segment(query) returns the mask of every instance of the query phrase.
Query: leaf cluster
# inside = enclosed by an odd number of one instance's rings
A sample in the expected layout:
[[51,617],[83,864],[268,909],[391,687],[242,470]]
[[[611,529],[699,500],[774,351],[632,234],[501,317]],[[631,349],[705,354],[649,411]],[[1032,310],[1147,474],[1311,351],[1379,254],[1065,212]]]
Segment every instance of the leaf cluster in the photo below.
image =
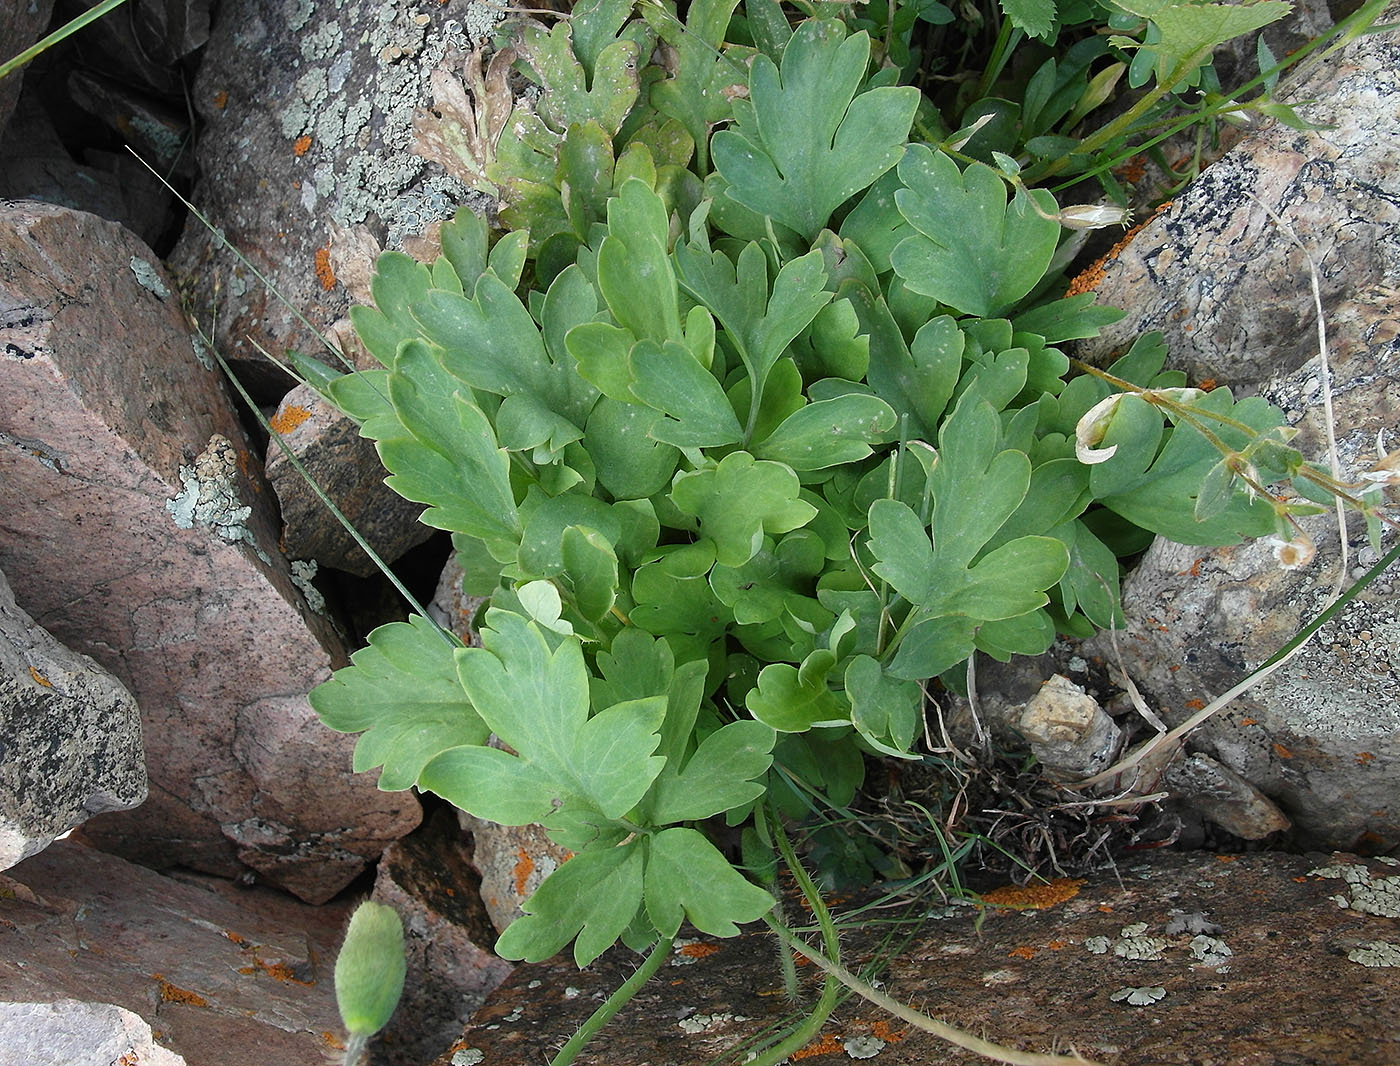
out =
[[[1060,236],[1054,199],[910,137],[921,95],[873,67],[870,35],[822,17],[791,27],[764,5],[696,0],[683,28],[669,7],[596,0],[553,28],[527,27],[517,49],[543,90],[527,112],[517,109],[486,173],[505,192],[509,232],[496,239],[466,210],[442,228],[442,254],[430,265],[386,252],[354,326],[379,368],[340,377],[303,361],[321,390],[374,441],[395,492],[424,506],[423,522],[449,532],[475,592],[490,597],[477,648],[458,647],[420,618],[385,626],[311,700],[329,726],[360,733],[355,769],[382,766],[381,788],[428,788],[475,815],[508,825],[538,822],[575,856],[544,882],[498,947],[509,958],[544,959],[571,941],[582,965],[620,938],[636,947],[674,935],[682,920],[721,937],[766,913],[773,900],[710,841],[708,826],[744,824],[756,803],[780,799],[778,771],[841,804],[860,786],[864,753],[914,758],[927,685],[979,650],[999,658],[1045,651],[1058,632],[1081,632],[1117,619],[1120,548],[1146,529],[1199,543],[1221,543],[1265,529],[1273,513],[1260,502],[1226,490],[1199,516],[1196,490],[1214,462],[1193,432],[1125,400],[1106,431],[1120,449],[1092,469],[1075,459],[1076,425],[1110,390],[1099,378],[1072,380],[1058,343],[1091,335],[1113,317],[1083,297],[1048,301],[1043,292]],[[1112,369],[1124,381],[1162,387],[1161,343],[1145,339]],[[1277,412],[1217,389],[1198,407],[1258,428],[1277,424]]]

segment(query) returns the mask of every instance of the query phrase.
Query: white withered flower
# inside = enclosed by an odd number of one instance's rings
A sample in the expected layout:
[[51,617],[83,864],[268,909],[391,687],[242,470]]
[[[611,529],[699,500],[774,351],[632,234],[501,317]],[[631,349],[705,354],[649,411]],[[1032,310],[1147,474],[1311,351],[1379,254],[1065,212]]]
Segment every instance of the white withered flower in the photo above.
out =
[[1299,532],[1289,541],[1275,536],[1266,538],[1281,569],[1298,570],[1308,565],[1314,557],[1316,550],[1314,542],[1305,534]]
[[1114,225],[1126,226],[1131,218],[1131,209],[1111,204],[1084,204],[1062,208],[1053,218],[1066,228],[1080,230],[1103,228]]

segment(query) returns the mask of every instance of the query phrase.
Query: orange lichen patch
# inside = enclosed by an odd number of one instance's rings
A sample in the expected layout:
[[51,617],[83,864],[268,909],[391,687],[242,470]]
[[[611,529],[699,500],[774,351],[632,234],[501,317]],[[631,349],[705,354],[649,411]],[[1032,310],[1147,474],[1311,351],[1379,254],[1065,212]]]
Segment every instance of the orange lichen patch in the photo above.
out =
[[303,135],[294,142],[293,149],[294,156],[301,157],[310,149],[312,142],[312,137],[309,135]]
[[1029,946],[1022,946],[1014,948],[1008,952],[1008,956],[1029,960],[1033,959],[1036,953],[1036,949]]
[[1237,861],[1238,856],[1232,855],[1217,855],[1216,858],[1218,862],[1225,863],[1231,863]]
[[877,1038],[888,1043],[896,1043],[902,1040],[907,1030],[895,1032],[887,1019],[877,1019],[871,1027],[871,1034]]
[[722,950],[719,945],[707,943],[693,943],[685,945],[679,949],[677,953],[683,956],[698,959],[710,956]]
[[270,428],[279,435],[289,434],[308,419],[313,413],[307,408],[294,404],[290,404],[278,411],[269,421]]
[[254,962],[257,969],[280,981],[287,983],[294,983],[308,987],[314,986],[315,981],[303,981],[296,976],[296,971],[290,966],[284,963],[269,963],[259,958],[255,958]]
[[29,672],[33,680],[38,684],[46,688],[52,688],[53,686],[49,680],[32,666],[28,666]]
[[1112,173],[1121,180],[1129,184],[1135,185],[1145,176],[1147,168],[1145,156],[1138,155],[1131,158],[1121,166],[1113,169]]
[[228,91],[220,90],[214,94],[213,101],[214,105],[217,109],[222,110],[226,107],[229,97]]
[[518,859],[513,868],[513,882],[515,891],[518,896],[526,895],[527,882],[535,868],[534,860],[522,846],[518,851]]
[[161,1002],[168,1002],[179,1003],[199,1007],[209,1007],[208,1001],[197,993],[177,987],[165,979],[163,974],[155,973],[150,976],[159,983]]
[[233,943],[241,947],[246,947],[250,946],[250,941],[241,935],[231,930],[225,930],[221,933],[227,939]]
[[1248,726],[1258,725],[1258,720],[1252,717],[1245,717],[1241,719],[1241,725]]
[[331,265],[329,249],[324,247],[316,250],[314,257],[314,272],[323,290],[328,291],[335,287],[337,278]]
[[1197,383],[1197,387],[1203,391],[1208,392],[1213,391],[1217,386],[1217,381],[1213,378],[1207,378]]
[[1023,886],[1009,885],[981,895],[982,903],[1019,909],[1046,909],[1076,896],[1085,882],[1081,879],[1057,878],[1047,883]]
[[341,1051],[345,1050],[345,1045],[332,1031],[322,1031],[320,1034],[320,1040],[330,1048]]
[[1294,758],[1293,752],[1280,743],[1274,742],[1271,746],[1275,754],[1282,759],[1290,759]]
[[1204,701],[1198,698],[1193,698],[1185,701],[1185,708],[1192,710],[1200,710],[1205,706]]
[[1144,221],[1128,229],[1106,254],[1093,262],[1082,272],[1073,279],[1065,293],[1066,298],[1094,290],[1104,278],[1106,267],[1119,256],[1138,233],[1170,205],[1171,201],[1167,201],[1162,204]]
[[1099,904],[1096,909],[1103,913],[1112,913],[1114,909],[1111,905],[1103,904]]
[[1372,753],[1367,751],[1356,753],[1355,760],[1358,766],[1367,766],[1375,760],[1376,756]]
[[1046,945],[1049,950],[1058,951],[1063,949],[1068,946],[1068,942],[1061,940],[1052,940]]
[[841,1053],[845,1050],[837,1037],[831,1034],[824,1034],[818,1039],[790,1055],[790,1059],[797,1060],[824,1054],[836,1054]]

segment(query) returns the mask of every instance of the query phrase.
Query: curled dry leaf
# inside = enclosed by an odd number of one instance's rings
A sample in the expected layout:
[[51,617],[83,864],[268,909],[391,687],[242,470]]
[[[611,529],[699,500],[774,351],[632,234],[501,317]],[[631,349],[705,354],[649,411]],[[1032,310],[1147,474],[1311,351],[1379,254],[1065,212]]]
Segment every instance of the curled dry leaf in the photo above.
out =
[[487,64],[481,51],[470,51],[463,64],[465,83],[444,66],[432,71],[430,82],[433,98],[433,109],[415,114],[413,125],[413,149],[416,154],[438,163],[470,187],[488,195],[496,195],[497,188],[486,176],[486,169],[495,159],[496,147],[512,109],[512,99],[507,80],[509,70],[516,57],[514,50],[506,48],[495,53]]

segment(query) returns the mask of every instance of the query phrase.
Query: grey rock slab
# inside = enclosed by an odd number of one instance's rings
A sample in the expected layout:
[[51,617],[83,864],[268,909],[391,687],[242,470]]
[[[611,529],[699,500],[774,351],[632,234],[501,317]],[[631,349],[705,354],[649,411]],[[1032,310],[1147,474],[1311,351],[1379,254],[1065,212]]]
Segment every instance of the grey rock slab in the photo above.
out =
[[403,998],[382,1036],[377,1058],[385,1066],[422,1066],[453,1041],[488,994],[512,972],[514,965],[496,956],[491,949],[497,935],[481,903],[481,877],[472,867],[472,838],[459,827],[455,813],[443,807],[418,830],[389,847],[378,865],[372,899],[394,908],[404,922],[407,969]]
[[[1041,909],[954,907],[910,907],[891,948],[888,923],[842,928],[842,959],[856,972],[874,963],[882,992],[965,1031],[1022,1051],[1065,1053],[1072,1048],[1094,1062],[1119,1066],[1271,1066],[1282,1063],[1369,1066],[1400,1061],[1400,983],[1381,964],[1400,955],[1376,944],[1394,945],[1394,920],[1352,907],[1344,889],[1394,866],[1347,857],[1162,852],[1092,877],[1005,892],[1005,901],[1040,902]],[[755,931],[727,940],[683,932],[670,959],[576,1060],[576,1066],[693,1066],[718,1061],[742,1061],[751,1040],[810,1009],[820,984],[812,965],[799,966],[805,1006],[786,1001],[772,935]],[[544,1061],[635,969],[641,956],[616,948],[581,972],[566,952],[548,962],[522,965],[487,1001],[470,1026],[433,1066],[523,1066]],[[853,1047],[883,1066],[979,1061],[851,996],[794,1061],[810,1066],[848,1064]]]
[[94,814],[138,806],[146,797],[146,776],[138,706],[119,681],[90,658],[65,648],[18,607],[5,576],[0,572],[0,753],[0,871],[34,854]]
[[[161,1046],[183,1057],[188,1066],[226,1066],[232,1062],[265,1065],[318,1062],[332,1049],[340,1027],[333,989],[333,960],[346,906],[309,907],[258,887],[232,894],[177,880],[70,840],[60,842],[0,876],[0,983],[7,999],[38,1004],[74,1000],[112,1005],[141,1016]],[[0,1057],[0,1061],[20,1063],[34,1060]]]
[[150,1066],[187,1066],[184,1058],[156,1044],[150,1026],[137,1014],[113,1004],[62,1000],[54,1002],[0,1002],[0,1061],[24,1063],[28,1066],[111,1066],[122,1063]]
[[[1286,92],[1308,119],[1334,128],[1306,132],[1271,124],[1240,143],[1136,236],[1107,269],[1098,290],[1101,302],[1130,309],[1128,316],[1082,350],[1097,360],[1145,329],[1162,330],[1171,365],[1276,403],[1299,434],[1293,443],[1309,458],[1326,461],[1326,440],[1318,334],[1306,256],[1317,264],[1331,363],[1332,400],[1341,476],[1354,483],[1380,460],[1377,433],[1400,428],[1396,368],[1400,363],[1400,142],[1393,134],[1400,101],[1400,43],[1392,33],[1361,37]],[[1393,577],[1383,575],[1293,659],[1193,734],[1189,744],[1259,789],[1294,822],[1299,844],[1383,851],[1400,843],[1400,607]],[[1126,668],[1174,726],[1264,662],[1325,607],[1343,557],[1335,521],[1321,515],[1302,524],[1318,550],[1302,569],[1284,569],[1288,554],[1269,541],[1211,550],[1156,543],[1124,585],[1126,629],[1120,638]],[[1346,532],[1349,582],[1379,558],[1355,524]],[[1282,218],[1298,243],[1272,221],[1265,206]],[[1111,662],[1107,641],[1097,648]]]
[[285,391],[284,376],[271,370],[254,345],[278,355],[288,347],[316,355],[322,346],[309,326],[323,331],[346,312],[350,296],[331,265],[332,227],[367,225],[380,245],[396,249],[468,200],[482,201],[438,166],[412,154],[412,115],[431,104],[430,72],[489,32],[502,13],[486,4],[461,0],[422,5],[411,0],[257,0],[221,6],[191,98],[204,123],[197,154],[203,179],[193,199],[213,224],[268,279],[266,286],[216,237],[192,219],[171,262],[189,284],[197,314],[216,325],[219,349],[266,393]]
[[[1334,128],[1301,132],[1271,121],[1210,167],[1107,264],[1096,288],[1100,303],[1127,309],[1128,315],[1079,350],[1095,361],[1129,344],[1141,331],[1162,330],[1174,365],[1198,380],[1212,378],[1224,384],[1255,384],[1295,370],[1317,356],[1316,321],[1304,252],[1270,218],[1266,207],[1280,215],[1318,265],[1326,320],[1333,334],[1333,357],[1345,363],[1369,350],[1372,361],[1391,349],[1398,329],[1393,307],[1400,275],[1400,142],[1394,135],[1396,106],[1400,96],[1400,43],[1391,32],[1362,38],[1315,68],[1301,83],[1281,83],[1277,99],[1297,105],[1307,121]],[[1394,5],[1379,21],[1392,21],[1400,8]]]
[[1289,829],[1292,823],[1274,803],[1242,777],[1203,753],[1196,752],[1173,764],[1166,770],[1165,781],[1174,794],[1184,796],[1206,818],[1238,837],[1248,840],[1259,840],[1271,834]]
[[278,549],[275,507],[216,371],[202,366],[167,276],[144,245],[112,223],[57,207],[20,201],[0,206],[0,559],[21,606],[57,639],[110,669],[135,696],[142,712],[151,798],[137,810],[97,816],[82,829],[94,841],[155,866],[182,864],[231,877],[255,872],[311,901],[329,899],[421,817],[412,795],[378,793],[373,777],[350,772],[352,739],[322,727],[305,697],[346,655],[330,624],[307,607]]
[[[316,485],[329,496],[385,563],[392,563],[410,549],[430,538],[434,531],[417,520],[425,507],[405,500],[385,485],[386,475],[372,441],[359,435],[358,425],[326,404],[307,386],[297,386],[283,398],[271,422]],[[279,502],[284,525],[283,544],[288,555],[367,577],[380,571],[333,515],[275,441],[268,448],[266,473]]]

